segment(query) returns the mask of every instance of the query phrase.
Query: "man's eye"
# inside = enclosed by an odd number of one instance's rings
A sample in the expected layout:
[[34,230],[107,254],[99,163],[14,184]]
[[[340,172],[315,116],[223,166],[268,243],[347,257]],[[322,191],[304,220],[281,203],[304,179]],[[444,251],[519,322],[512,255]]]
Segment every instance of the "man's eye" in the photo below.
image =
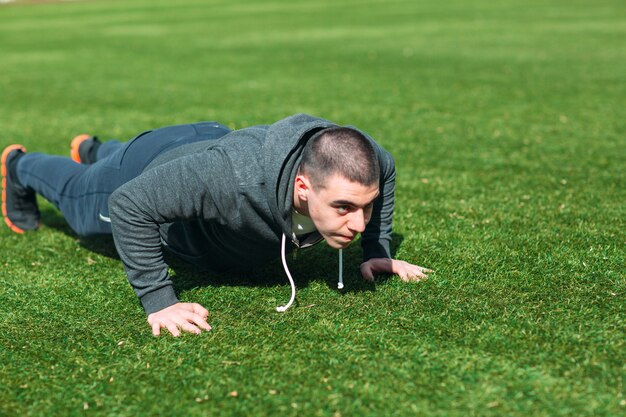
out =
[[338,206],[337,209],[340,214],[344,214],[348,212],[349,211],[349,207],[347,206]]

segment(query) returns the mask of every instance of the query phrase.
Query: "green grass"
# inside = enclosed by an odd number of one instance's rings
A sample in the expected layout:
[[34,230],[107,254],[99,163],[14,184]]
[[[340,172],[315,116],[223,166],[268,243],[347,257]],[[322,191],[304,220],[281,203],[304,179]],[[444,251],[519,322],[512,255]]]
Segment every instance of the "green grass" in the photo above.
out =
[[394,248],[398,257],[437,270],[429,281],[410,286],[391,276],[368,286],[358,276],[359,247],[348,249],[347,292],[333,290],[337,255],[322,245],[289,261],[298,284],[298,306],[281,315],[273,310],[288,299],[289,289],[278,262],[249,276],[210,277],[174,261],[178,292],[183,300],[200,302],[211,311],[212,332],[198,336],[153,338],[109,239],[78,239],[50,205],[42,200],[43,228],[22,237],[0,229],[0,380],[0,415],[202,416],[207,415],[415,416],[617,416],[626,413],[625,205],[626,7],[621,0],[577,1],[448,1],[376,0],[269,1],[131,0],[0,6],[0,145],[21,142],[31,151],[67,154],[70,137],[83,132],[126,139],[147,128],[203,120],[218,120],[234,128],[271,122],[300,111],[361,127],[395,155],[398,172]]

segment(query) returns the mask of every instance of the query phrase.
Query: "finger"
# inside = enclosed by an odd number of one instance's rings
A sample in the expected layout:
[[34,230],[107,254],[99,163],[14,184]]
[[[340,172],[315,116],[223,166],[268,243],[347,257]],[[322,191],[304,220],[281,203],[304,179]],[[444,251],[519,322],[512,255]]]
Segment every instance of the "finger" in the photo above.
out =
[[423,273],[433,273],[434,271],[430,269],[423,267],[417,267],[420,268]]
[[189,323],[192,323],[205,330],[209,332],[212,328],[201,315],[192,313],[188,315],[182,315],[181,318],[182,320],[179,321],[179,328]]
[[198,320],[194,320],[194,323],[201,328],[206,331],[211,331],[212,329],[212,327],[203,319],[196,319]]
[[400,274],[400,278],[405,282],[415,282],[420,280],[420,278],[414,275],[404,274]]
[[433,272],[429,270],[429,269],[415,265],[412,265],[407,263],[400,269],[410,274],[416,274],[422,276],[426,276],[428,272]]
[[[179,317],[175,320],[177,325],[182,329],[194,333],[200,333],[199,327],[207,331],[207,332],[211,330],[211,327],[201,315],[195,313],[191,313],[185,314],[181,313]],[[187,330],[192,328],[187,325],[191,325],[193,328],[193,330]],[[197,325],[198,327],[194,326]]]
[[197,303],[193,303],[192,305],[193,307],[193,311],[201,316],[205,319],[207,318],[209,313],[208,310],[201,305]]
[[414,275],[405,275],[400,278],[405,282],[418,282],[422,280],[424,278]]
[[169,332],[175,337],[176,337],[180,336],[180,332],[177,325],[173,321],[169,321],[165,323],[164,322],[164,327],[166,327]]
[[364,279],[371,282],[372,281],[374,280],[374,276],[372,270],[366,265],[362,265],[360,269],[361,270],[361,274]]
[[159,336],[160,334],[161,325],[157,322],[155,321],[151,323],[152,332],[155,337]]
[[402,280],[406,282],[413,282],[420,281],[423,279],[427,279],[428,277],[427,275],[418,270],[413,270],[415,271],[403,271],[399,274]]
[[428,276],[423,270],[417,269],[415,270],[411,270],[409,273],[409,274],[418,276],[424,278],[428,278]]
[[181,323],[177,326],[179,327],[185,332],[196,334],[200,334],[201,330],[197,327],[194,325],[186,321]]
[[201,328],[207,331],[209,331],[212,329],[210,325],[206,322],[205,317],[199,314],[194,313],[190,313],[190,314],[183,315],[182,318],[188,323],[193,323],[200,327]]

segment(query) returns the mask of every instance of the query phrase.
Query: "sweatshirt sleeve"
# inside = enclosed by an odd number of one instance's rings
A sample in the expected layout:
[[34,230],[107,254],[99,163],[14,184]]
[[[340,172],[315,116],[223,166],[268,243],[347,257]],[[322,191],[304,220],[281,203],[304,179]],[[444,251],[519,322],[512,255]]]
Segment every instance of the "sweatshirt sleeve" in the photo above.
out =
[[159,231],[159,224],[200,218],[207,220],[224,218],[224,214],[236,212],[232,206],[234,199],[233,179],[231,166],[227,161],[227,157],[217,150],[212,150],[193,155],[184,156],[158,166],[147,171],[118,188],[109,198],[109,212],[115,244],[126,271],[128,279],[136,294],[139,298],[147,314],[153,313],[178,302],[168,275],[168,267],[164,260]]
[[363,257],[364,261],[374,258],[391,258],[390,248],[390,244],[392,236],[392,221],[394,206],[395,178],[396,174],[394,161],[391,155],[386,151],[381,148],[377,147],[381,172],[380,195],[374,203],[371,219],[362,235],[362,239]]

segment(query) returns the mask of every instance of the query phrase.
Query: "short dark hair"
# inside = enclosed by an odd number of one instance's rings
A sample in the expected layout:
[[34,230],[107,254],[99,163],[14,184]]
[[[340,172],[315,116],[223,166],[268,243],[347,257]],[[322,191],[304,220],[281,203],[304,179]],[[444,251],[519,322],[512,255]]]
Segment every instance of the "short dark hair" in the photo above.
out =
[[305,145],[298,173],[308,176],[314,188],[324,187],[328,177],[337,174],[350,181],[369,186],[379,182],[380,170],[378,159],[373,146],[367,138],[355,129],[344,127],[336,127],[326,129],[315,135]]

